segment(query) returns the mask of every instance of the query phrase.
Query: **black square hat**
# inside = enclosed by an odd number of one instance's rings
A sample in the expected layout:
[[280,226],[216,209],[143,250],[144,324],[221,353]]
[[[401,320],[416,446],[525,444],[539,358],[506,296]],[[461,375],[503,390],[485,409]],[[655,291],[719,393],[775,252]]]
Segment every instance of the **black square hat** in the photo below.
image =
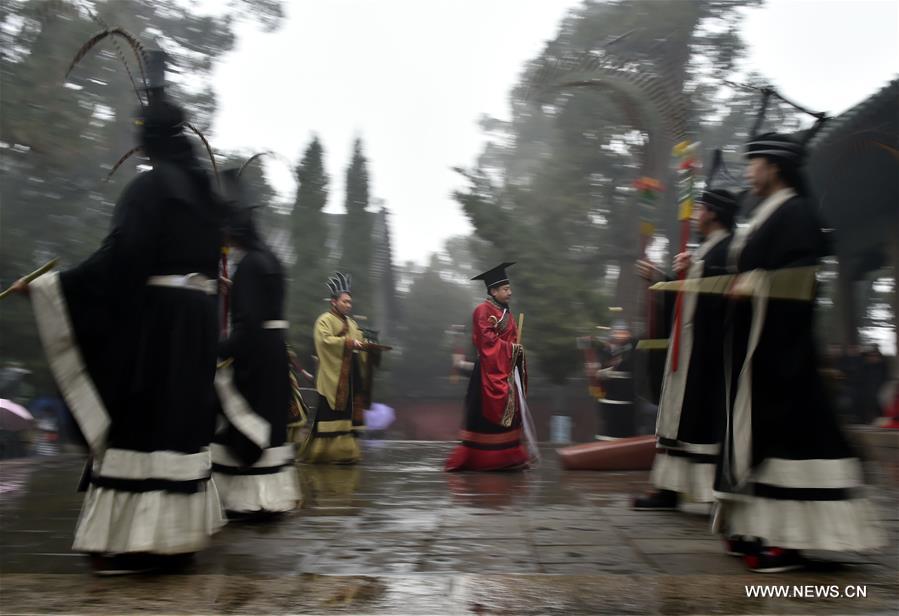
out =
[[488,289],[501,284],[505,284],[509,282],[508,276],[505,270],[516,263],[514,262],[504,262],[497,266],[472,278],[471,280],[482,280]]
[[777,133],[766,133],[751,138],[746,145],[746,157],[751,158],[763,156],[774,158],[797,165],[802,163],[806,153],[804,144],[797,139],[793,135]]
[[730,191],[724,189],[708,188],[701,193],[701,195],[697,201],[716,214],[720,222],[729,228],[731,228],[739,208],[738,198]]

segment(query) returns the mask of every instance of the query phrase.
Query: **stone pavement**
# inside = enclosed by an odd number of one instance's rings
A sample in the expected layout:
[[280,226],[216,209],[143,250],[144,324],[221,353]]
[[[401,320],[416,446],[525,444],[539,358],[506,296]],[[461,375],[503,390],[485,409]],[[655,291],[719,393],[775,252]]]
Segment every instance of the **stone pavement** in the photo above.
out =
[[[365,461],[357,467],[298,466],[306,501],[302,510],[269,523],[230,523],[192,564],[177,574],[98,579],[90,574],[85,557],[69,552],[81,498],[74,490],[83,461],[75,455],[0,463],[0,609],[1,613],[333,614],[896,614],[899,608],[897,579],[899,527],[895,468],[873,463],[874,494],[891,537],[890,548],[872,556],[819,554],[812,570],[774,575],[748,574],[737,559],[724,555],[719,542],[709,533],[705,507],[694,505],[679,513],[630,512],[629,495],[647,490],[647,472],[569,472],[560,469],[552,449],[546,448],[540,468],[522,473],[448,474],[441,471],[450,443],[365,441]],[[750,584],[802,586],[864,586],[866,598],[749,598],[744,587]]]

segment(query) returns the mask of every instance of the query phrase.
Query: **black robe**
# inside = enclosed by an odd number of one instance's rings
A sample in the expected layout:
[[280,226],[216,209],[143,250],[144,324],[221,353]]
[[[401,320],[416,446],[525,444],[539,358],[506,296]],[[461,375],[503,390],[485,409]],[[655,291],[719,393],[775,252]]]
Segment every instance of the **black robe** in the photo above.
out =
[[[222,369],[216,380],[224,422],[215,439],[212,450],[213,468],[217,485],[226,509],[234,511],[286,511],[294,508],[299,498],[298,481],[293,470],[294,450],[292,443],[285,446],[290,398],[289,369],[286,344],[287,324],[284,320],[285,278],[281,262],[267,249],[258,246],[247,251],[235,269],[231,291],[231,334],[219,345],[219,357],[234,360],[230,367]],[[223,381],[222,371],[228,373]]]
[[[877,518],[864,494],[861,466],[840,426],[820,374],[814,334],[814,298],[799,301],[767,298],[764,278],[779,270],[816,265],[827,249],[813,202],[785,189],[770,196],[755,209],[748,225],[731,243],[730,265],[739,273],[757,271],[763,278],[750,299],[734,299],[729,333],[728,423],[716,485],[717,496],[727,502],[718,520],[726,533],[759,537],[767,544],[794,549],[860,550],[876,547],[883,541],[877,526]],[[753,323],[758,340],[753,352]]]
[[[677,372],[673,370],[674,319],[672,329],[657,425],[658,449],[651,479],[657,488],[676,491],[701,502],[711,502],[715,467],[725,422],[726,406],[724,370],[724,347],[725,317],[727,301],[723,295],[707,293],[685,293],[681,300],[680,335]],[[694,256],[694,264],[688,275],[690,279],[726,275],[730,233],[719,231],[705,241]],[[671,296],[666,303],[673,304],[677,296]]]
[[[206,174],[182,160],[155,161],[154,169],[136,177],[126,188],[115,207],[111,230],[99,250],[81,264],[58,275],[43,276],[32,284],[32,297],[42,339],[55,377],[94,454],[89,490],[76,534],[75,550],[94,552],[191,552],[204,546],[208,536],[222,523],[215,492],[208,486],[211,470],[208,448],[214,430],[213,392],[217,339],[216,279],[224,212]],[[152,276],[191,275],[193,283],[206,276],[206,283],[175,288],[148,284]]]
[[112,421],[108,446],[147,452],[163,449],[195,454],[210,443],[214,420],[211,412],[198,410],[212,399],[211,378],[214,373],[217,336],[216,295],[147,285],[145,280],[154,275],[199,273],[215,281],[221,238],[221,220],[217,218],[208,188],[175,167],[143,173],[130,183],[114,209],[112,229],[100,249],[85,262],[59,275],[75,334]]
[[613,439],[635,436],[638,432],[637,409],[637,392],[635,374],[638,364],[636,346],[638,341],[632,338],[614,347],[610,353],[610,367],[604,369],[601,374],[602,385],[606,395],[597,401],[598,425],[596,438],[600,440]]
[[[763,325],[751,362],[751,465],[754,469],[768,458],[795,459],[841,459],[855,455],[837,421],[837,417],[820,375],[814,330],[814,300],[800,301],[768,299],[764,310]],[[734,257],[732,265],[737,273],[759,270],[772,271],[805,266],[814,266],[824,254],[825,242],[816,213],[810,202],[795,195],[786,201],[756,230],[750,234],[741,250]],[[737,300],[732,307],[731,337],[731,407],[735,403],[749,343],[754,307],[750,300]]]
[[[231,294],[231,335],[219,344],[219,357],[233,359],[233,384],[255,413],[270,425],[268,447],[283,445],[286,439],[286,427],[290,397],[289,370],[286,347],[286,328],[269,325],[284,320],[285,280],[282,266],[275,256],[264,250],[249,250],[236,267]],[[264,449],[233,425],[215,439],[232,449],[247,466],[257,462]]]

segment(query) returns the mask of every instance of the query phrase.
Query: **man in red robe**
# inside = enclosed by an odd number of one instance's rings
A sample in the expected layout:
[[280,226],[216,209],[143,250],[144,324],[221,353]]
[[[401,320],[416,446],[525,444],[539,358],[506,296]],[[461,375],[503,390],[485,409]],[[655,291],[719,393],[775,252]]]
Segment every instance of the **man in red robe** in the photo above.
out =
[[461,443],[453,450],[446,463],[445,471],[467,470],[487,471],[520,469],[527,467],[529,456],[524,444],[523,415],[526,411],[527,372],[524,349],[519,343],[517,325],[508,304],[512,294],[505,268],[514,263],[504,263],[472,279],[484,281],[488,291],[488,298],[474,309],[472,339],[477,352],[465,401],[466,415],[464,428],[460,434]]

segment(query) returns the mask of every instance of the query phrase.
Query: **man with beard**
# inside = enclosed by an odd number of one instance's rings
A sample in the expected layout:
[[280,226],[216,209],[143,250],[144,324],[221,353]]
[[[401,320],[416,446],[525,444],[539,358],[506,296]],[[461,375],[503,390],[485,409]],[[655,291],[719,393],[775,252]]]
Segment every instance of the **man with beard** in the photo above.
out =
[[363,377],[368,359],[364,352],[367,346],[360,328],[351,315],[353,306],[350,275],[337,272],[327,282],[330,293],[330,310],[317,318],[313,333],[316,354],[319,361],[316,377],[316,389],[319,395],[311,431],[300,452],[301,461],[312,463],[354,464],[362,458],[358,440],[364,428],[364,403],[366,387]]
[[508,303],[513,294],[506,269],[515,263],[504,263],[471,279],[484,281],[489,296],[475,308],[472,318],[472,340],[477,352],[477,358],[473,366],[465,402],[465,426],[460,435],[461,443],[452,451],[445,465],[447,471],[471,470],[482,471],[525,469],[529,461],[529,454],[523,443],[527,437],[526,399],[527,371],[524,350],[519,342],[517,325]]

